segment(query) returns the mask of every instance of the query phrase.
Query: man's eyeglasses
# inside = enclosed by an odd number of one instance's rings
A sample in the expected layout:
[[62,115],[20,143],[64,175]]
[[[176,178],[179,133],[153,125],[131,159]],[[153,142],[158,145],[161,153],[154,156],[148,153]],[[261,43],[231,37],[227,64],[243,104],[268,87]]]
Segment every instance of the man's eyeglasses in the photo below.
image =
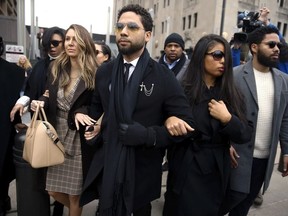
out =
[[58,47],[59,45],[62,41],[55,40],[51,40],[50,43],[50,45],[53,45],[54,47]]
[[134,32],[138,31],[139,29],[146,30],[138,26],[139,25],[133,22],[123,23],[118,23],[120,22],[116,23],[115,27],[115,31],[119,32],[122,31],[127,25],[128,30]]
[[222,51],[218,50],[215,51],[210,53],[206,53],[206,55],[212,55],[212,56],[215,61],[220,61],[224,56],[225,58],[225,55]]
[[266,42],[262,42],[267,45],[268,45],[270,49],[272,49],[277,45],[278,48],[281,49],[283,45],[282,43],[273,41],[270,41]]
[[104,55],[103,51],[99,50],[96,50],[96,55],[100,54],[98,53],[103,53]]

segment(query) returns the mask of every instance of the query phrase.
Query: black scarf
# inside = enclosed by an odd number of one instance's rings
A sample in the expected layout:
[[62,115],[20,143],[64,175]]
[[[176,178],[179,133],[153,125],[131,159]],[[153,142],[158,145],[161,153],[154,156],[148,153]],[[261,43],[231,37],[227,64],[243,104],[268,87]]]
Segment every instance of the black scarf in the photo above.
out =
[[134,148],[124,146],[118,139],[119,122],[129,124],[133,123],[132,115],[136,105],[139,91],[139,86],[142,81],[145,71],[150,59],[149,52],[145,49],[139,59],[135,69],[124,90],[124,85],[123,81],[124,77],[124,69],[123,58],[120,53],[114,63],[112,74],[111,89],[108,114],[107,137],[107,143],[104,144],[105,151],[104,168],[102,190],[100,197],[100,213],[104,216],[129,216],[133,211],[133,205],[135,181],[135,155]]
[[[176,65],[171,69],[174,73],[176,77],[178,73],[179,73],[186,61],[186,57],[184,53],[182,53],[182,54],[179,61],[176,64]],[[164,60],[165,56],[165,54],[163,54],[159,60],[159,63],[165,65],[168,69],[168,66]]]

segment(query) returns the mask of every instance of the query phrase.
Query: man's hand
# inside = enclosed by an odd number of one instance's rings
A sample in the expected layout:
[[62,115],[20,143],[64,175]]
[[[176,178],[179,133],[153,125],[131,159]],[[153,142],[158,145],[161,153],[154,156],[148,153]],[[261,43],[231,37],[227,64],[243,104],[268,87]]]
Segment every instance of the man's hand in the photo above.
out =
[[154,146],[156,141],[156,135],[155,131],[151,128],[147,128],[137,122],[132,123],[134,124],[124,124],[120,123],[119,128],[119,140],[126,146],[139,146],[144,145],[150,147],[150,146]]
[[20,116],[22,117],[24,113],[24,106],[21,104],[15,104],[10,113],[10,119],[12,123],[14,120],[15,114],[19,111]]
[[233,168],[237,168],[238,166],[237,158],[238,160],[240,157],[237,153],[233,146],[231,146],[230,149],[231,166]]
[[174,136],[178,136],[185,135],[190,131],[194,131],[194,130],[191,126],[181,119],[177,117],[173,116],[170,116],[165,122],[165,126],[170,134],[170,135]]
[[268,14],[269,16],[270,10],[266,7],[264,7],[260,9],[260,15],[258,19],[258,20],[263,22],[263,23],[266,27],[269,23]]

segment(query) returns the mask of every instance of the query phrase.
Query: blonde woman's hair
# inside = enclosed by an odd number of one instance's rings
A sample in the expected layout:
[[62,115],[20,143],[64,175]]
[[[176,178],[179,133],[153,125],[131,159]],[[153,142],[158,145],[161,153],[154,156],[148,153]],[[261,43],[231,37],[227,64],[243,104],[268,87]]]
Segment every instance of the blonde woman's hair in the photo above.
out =
[[[23,68],[27,71],[27,70],[32,68],[32,66],[30,62],[25,55],[20,55],[18,60],[17,65]],[[22,58],[26,59],[25,60],[24,64],[21,63],[20,60]]]
[[[96,57],[96,51],[94,43],[89,33],[83,26],[77,24],[73,24],[65,31],[65,36],[70,29],[73,29],[75,32],[75,39],[78,44],[80,51],[78,58],[79,64],[81,68],[80,77],[84,80],[86,88],[91,89],[95,89],[95,77],[97,68]],[[54,83],[56,79],[59,79],[59,86],[64,87],[68,85],[70,81],[70,75],[71,64],[70,59],[66,52],[62,52],[58,58],[54,62],[52,69],[52,74],[54,78],[53,83]]]

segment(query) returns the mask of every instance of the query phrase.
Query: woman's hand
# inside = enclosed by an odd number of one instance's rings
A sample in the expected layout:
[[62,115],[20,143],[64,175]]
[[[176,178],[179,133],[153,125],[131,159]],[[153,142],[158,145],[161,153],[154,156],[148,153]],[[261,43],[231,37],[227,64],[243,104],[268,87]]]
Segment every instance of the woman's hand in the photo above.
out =
[[35,112],[38,105],[41,107],[44,107],[45,103],[44,101],[36,100],[32,100],[31,104],[30,105],[30,109]]
[[210,113],[211,116],[218,120],[223,124],[225,125],[226,124],[231,120],[232,116],[228,110],[225,104],[222,100],[218,101],[217,101],[213,99],[208,103],[208,109]]
[[178,136],[185,135],[189,132],[187,131],[194,131],[194,130],[191,126],[181,119],[177,117],[173,116],[172,116],[165,120],[165,126],[170,134],[170,135],[174,136]]
[[94,138],[97,134],[98,135],[101,129],[101,126],[96,124],[97,125],[86,126],[84,136],[86,140],[90,140]]
[[76,113],[75,118],[75,124],[78,131],[79,129],[79,123],[84,126],[86,125],[91,126],[89,125],[94,125],[96,122],[97,121],[93,119],[89,116],[85,114],[81,113]]
[[232,168],[236,168],[238,167],[238,163],[237,159],[241,158],[240,157],[237,153],[233,146],[231,146],[230,149],[231,165]]

